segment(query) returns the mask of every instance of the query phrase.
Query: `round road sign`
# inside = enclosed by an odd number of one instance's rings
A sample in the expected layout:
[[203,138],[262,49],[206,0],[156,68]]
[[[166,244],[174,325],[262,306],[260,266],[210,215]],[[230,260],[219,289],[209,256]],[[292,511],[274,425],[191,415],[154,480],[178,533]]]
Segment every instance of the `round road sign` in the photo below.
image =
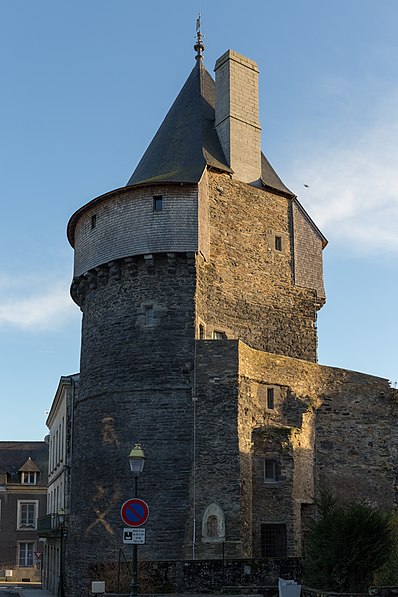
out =
[[121,517],[123,522],[127,525],[131,527],[137,527],[143,525],[147,520],[149,516],[149,508],[146,502],[142,500],[137,498],[127,500],[122,506],[121,509]]

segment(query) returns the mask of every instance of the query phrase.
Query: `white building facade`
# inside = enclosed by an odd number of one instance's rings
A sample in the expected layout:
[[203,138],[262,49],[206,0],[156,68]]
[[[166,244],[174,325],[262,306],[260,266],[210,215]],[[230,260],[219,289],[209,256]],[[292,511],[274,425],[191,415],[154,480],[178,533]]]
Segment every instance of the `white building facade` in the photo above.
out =
[[69,486],[70,472],[69,467],[72,445],[73,403],[78,384],[79,376],[75,375],[61,377],[46,423],[49,430],[49,456],[47,506],[47,515],[39,521],[39,533],[45,543],[43,562],[43,586],[54,595],[59,594],[59,585],[62,581],[65,562],[64,557],[64,549],[67,530],[67,522],[69,507],[70,485]]

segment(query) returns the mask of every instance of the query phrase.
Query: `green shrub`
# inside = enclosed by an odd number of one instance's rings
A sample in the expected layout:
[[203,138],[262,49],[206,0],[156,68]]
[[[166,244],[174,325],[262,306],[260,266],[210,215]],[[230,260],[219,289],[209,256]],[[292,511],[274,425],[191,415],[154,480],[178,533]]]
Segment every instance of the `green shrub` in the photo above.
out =
[[372,584],[374,572],[386,563],[393,549],[393,529],[390,523],[390,516],[377,508],[372,508],[362,503],[355,502],[341,505],[329,492],[323,492],[317,505],[318,516],[311,526],[305,542],[304,579],[307,586],[338,592],[364,592]]
[[377,570],[374,575],[373,584],[376,586],[398,586],[398,568],[397,564],[398,560],[398,511],[394,511],[390,517],[393,533],[393,547],[387,560],[382,567]]

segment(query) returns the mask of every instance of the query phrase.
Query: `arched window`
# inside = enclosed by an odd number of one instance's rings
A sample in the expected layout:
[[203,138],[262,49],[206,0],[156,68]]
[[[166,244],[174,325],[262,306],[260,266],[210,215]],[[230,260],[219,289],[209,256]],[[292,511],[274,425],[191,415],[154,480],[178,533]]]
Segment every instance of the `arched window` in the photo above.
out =
[[216,516],[214,515],[210,515],[207,519],[207,536],[210,537],[217,537],[218,535],[218,521]]
[[202,542],[221,542],[225,540],[225,520],[222,508],[217,503],[211,503],[206,508],[203,514],[202,523]]

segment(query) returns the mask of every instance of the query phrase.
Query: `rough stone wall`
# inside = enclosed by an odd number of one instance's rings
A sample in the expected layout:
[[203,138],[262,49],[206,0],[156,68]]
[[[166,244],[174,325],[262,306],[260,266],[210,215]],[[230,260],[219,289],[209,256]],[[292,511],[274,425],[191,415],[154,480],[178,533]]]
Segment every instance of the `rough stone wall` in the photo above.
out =
[[[253,556],[257,557],[261,556],[261,524],[287,524],[287,555],[292,556],[297,555],[294,540],[294,512],[292,506],[292,502],[294,467],[294,459],[293,448],[290,441],[290,428],[285,426],[275,426],[271,425],[263,428],[254,428],[252,434],[253,474],[252,478],[253,490],[251,516],[252,514],[252,536],[253,544],[252,549]],[[264,482],[264,459],[273,459],[278,463],[277,482]]]
[[[287,536],[287,556],[297,556],[297,541],[300,537],[300,517],[296,512],[295,501],[313,500],[313,428],[307,414],[308,400],[299,400],[291,394],[288,386],[280,381],[280,377],[263,372],[263,376],[258,375],[248,376],[240,372],[239,395],[239,434],[241,451],[249,455],[252,462],[252,469],[241,470],[242,480],[252,488],[247,495],[247,502],[241,505],[252,525],[252,554],[255,558],[261,555],[261,524],[286,524]],[[264,467],[266,459],[274,461],[276,466],[276,481],[265,480]],[[274,396],[274,408],[269,408],[267,401],[267,389],[272,389]],[[239,343],[239,350],[245,345]]]
[[[198,186],[194,185],[169,186],[165,185],[124,190],[89,208],[78,221],[75,232],[75,277],[97,266],[115,259],[148,253],[198,251],[198,212],[197,214]],[[163,195],[163,206],[161,211],[153,211],[153,197],[157,195]],[[96,215],[96,224],[94,229],[91,228],[91,217]]]
[[295,200],[292,207],[293,211],[294,258],[294,273],[295,283],[299,286],[316,290],[318,302],[322,305],[325,301],[325,292],[323,278],[322,241],[300,207]]
[[[122,529],[124,525],[120,517],[120,508],[126,499],[133,497],[134,485],[127,457],[136,440],[141,442],[147,458],[144,471],[139,480],[139,496],[149,502],[151,513],[146,526],[147,544],[139,549],[142,558],[182,558],[186,522],[190,516],[189,491],[192,456],[192,373],[194,342],[194,300],[195,278],[194,261],[184,253],[171,256],[159,255],[150,261],[140,257],[126,259],[102,268],[102,275],[87,282],[84,277],[74,282],[74,296],[82,304],[83,318],[80,380],[79,394],[75,402],[73,437],[71,510],[68,540],[68,587],[76,587],[76,595],[84,595],[87,588],[87,566],[99,560],[113,559],[122,545]],[[153,306],[153,323],[146,324],[145,308]]]
[[388,387],[387,381],[355,372],[341,371],[339,376],[334,374],[325,386],[322,397],[322,403],[316,412],[316,435],[317,483],[319,487],[329,487],[336,493],[347,499],[364,499],[371,505],[380,505],[388,509],[398,503],[397,457],[398,435],[396,423],[398,412],[397,392]]
[[222,543],[217,541],[213,543],[205,542],[201,530],[204,511],[209,504],[216,503],[222,508],[225,516],[225,557],[242,557],[246,555],[245,547],[242,543],[241,520],[241,498],[240,469],[241,465],[237,429],[237,386],[238,382],[237,375],[238,362],[237,343],[226,341],[197,341],[196,370],[196,415],[195,419],[196,439],[195,455],[196,465],[194,471],[196,477],[192,481],[192,488],[195,492],[195,510],[197,538],[196,547],[196,557],[203,558],[214,557],[219,559],[222,555]]
[[198,185],[198,251],[207,261],[210,257],[210,228],[209,215],[208,192],[208,178],[207,169],[205,169],[202,177]]
[[[327,488],[343,499],[360,499],[389,509],[397,504],[396,485],[397,432],[395,422],[398,411],[398,393],[391,389],[387,380],[368,375],[336,368],[327,367],[304,361],[254,350],[239,342],[240,412],[244,414],[240,419],[239,436],[249,442],[249,436],[253,435],[253,555],[258,555],[261,524],[284,519],[288,526],[288,544],[299,554],[301,542],[301,517],[306,517],[306,511],[321,488]],[[274,487],[266,486],[261,478],[261,465],[255,462],[273,454],[280,460],[281,478]],[[258,386],[280,386],[283,401],[275,403],[275,413],[266,413]]]
[[[291,224],[287,199],[230,179],[228,175],[209,172],[210,261],[206,261],[199,255],[197,261],[198,278],[197,303],[197,316],[206,325],[206,337],[211,338],[213,329],[225,331],[228,338],[238,338],[257,349],[315,361],[317,345],[315,322],[316,315],[315,292],[309,289],[299,288],[293,284],[292,261],[290,242]],[[282,237],[282,251],[275,250],[275,236]]]

